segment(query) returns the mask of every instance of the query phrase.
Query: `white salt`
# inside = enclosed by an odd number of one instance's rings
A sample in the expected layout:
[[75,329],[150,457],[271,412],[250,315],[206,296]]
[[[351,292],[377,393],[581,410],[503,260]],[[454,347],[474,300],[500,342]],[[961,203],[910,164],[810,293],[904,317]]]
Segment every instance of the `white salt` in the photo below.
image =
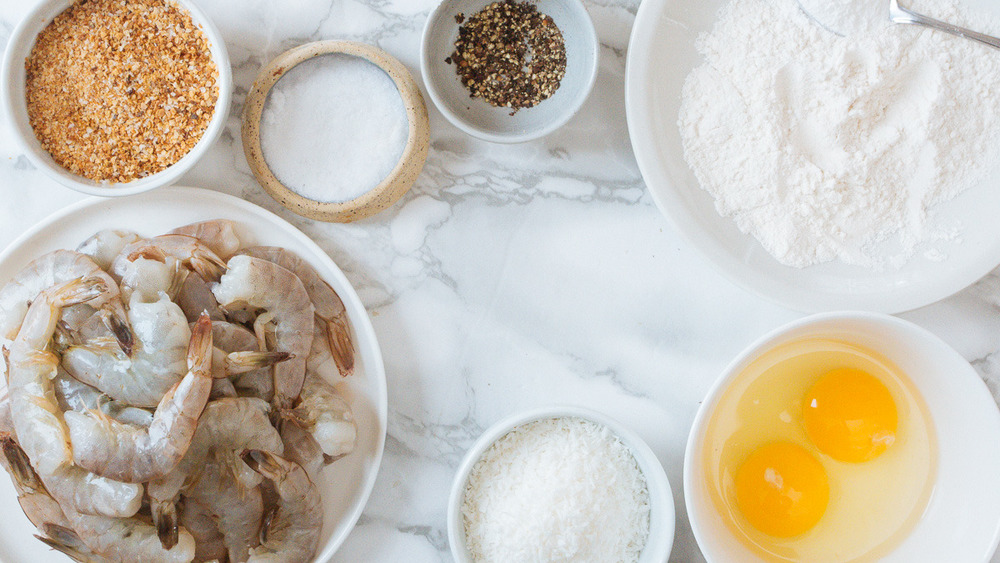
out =
[[392,79],[379,67],[362,58],[340,54],[330,54],[309,59],[288,71],[271,89],[263,111],[261,127],[261,144],[267,165],[285,186],[306,198],[322,202],[345,202],[359,197],[377,186],[392,170],[400,159],[408,137],[408,121],[403,101]]

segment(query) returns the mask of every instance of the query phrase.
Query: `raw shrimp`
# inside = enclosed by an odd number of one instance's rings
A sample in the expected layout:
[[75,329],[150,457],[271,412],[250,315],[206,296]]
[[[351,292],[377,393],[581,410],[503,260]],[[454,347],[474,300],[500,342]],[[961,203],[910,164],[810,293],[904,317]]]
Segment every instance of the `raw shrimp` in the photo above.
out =
[[139,235],[130,231],[108,229],[99,231],[87,239],[77,247],[77,251],[90,257],[104,270],[108,270],[115,258],[126,245],[142,240]]
[[353,450],[356,442],[357,432],[352,412],[344,399],[337,393],[335,388],[320,376],[312,372],[307,372],[298,404],[295,408],[281,412],[282,417],[310,433],[323,450],[328,462],[348,454]]
[[245,304],[265,310],[254,323],[258,336],[269,331],[267,327],[273,323],[274,347],[276,351],[289,353],[292,357],[274,367],[274,392],[273,403],[280,409],[290,408],[300,392],[305,374],[305,360],[310,349],[313,336],[313,320],[314,308],[302,283],[294,273],[271,262],[253,257],[240,255],[229,259],[228,270],[212,291],[223,308],[236,304]]
[[11,434],[5,433],[0,433],[0,464],[8,473],[11,477],[18,495],[18,501],[25,514],[34,525],[40,529],[47,523],[51,523],[66,526],[68,522],[62,509],[54,499],[49,495],[36,471],[31,467],[29,459]]
[[75,305],[64,309],[53,340],[54,350],[61,354],[66,348],[88,342],[101,343],[110,347],[116,346],[124,355],[130,355],[134,347],[134,337],[127,323],[127,315],[121,302],[116,299],[97,310],[85,304]]
[[[284,450],[281,438],[269,419],[270,407],[266,401],[250,398],[223,398],[211,402],[206,406],[187,452],[177,467],[163,478],[151,481],[147,487],[153,517],[165,546],[169,547],[175,541],[178,528],[176,506],[181,492],[198,478],[209,455],[236,457],[245,448],[261,449],[281,454]],[[238,470],[242,468],[246,470],[235,478],[246,489],[256,487],[261,478],[243,464],[235,464],[231,466]]]
[[62,410],[83,412],[89,410],[98,410],[120,422],[148,428],[152,422],[153,413],[145,409],[130,406],[120,402],[111,400],[102,392],[71,377],[64,370],[59,369],[57,376],[53,380],[53,384],[56,398]]
[[71,465],[72,457],[65,426],[53,394],[52,380],[57,373],[58,357],[46,349],[54,333],[62,308],[79,303],[87,302],[100,297],[109,289],[106,280],[99,278],[78,278],[52,287],[41,292],[27,310],[20,330],[11,345],[9,359],[9,390],[16,434],[19,443],[42,475],[50,474],[60,467]]
[[212,328],[208,315],[204,313],[192,331],[187,360],[188,374],[164,396],[154,413],[152,423],[148,429],[135,427],[117,422],[98,411],[66,412],[65,417],[73,448],[73,459],[78,466],[100,475],[121,481],[139,483],[163,477],[179,463],[186,453],[211,390]]
[[333,289],[309,263],[291,251],[278,247],[258,246],[241,250],[239,254],[244,254],[272,262],[294,273],[302,282],[315,308],[315,314],[323,330],[313,336],[320,346],[329,350],[340,374],[345,376],[352,374],[354,367],[354,349],[349,321],[344,303]]
[[303,467],[311,478],[315,478],[327,464],[327,458],[322,449],[313,436],[305,430],[294,424],[280,424],[280,434],[284,444],[284,452],[283,456],[287,459],[296,463]]
[[250,548],[256,545],[264,511],[260,487],[246,488],[235,478],[239,468],[233,464],[245,465],[241,460],[231,455],[211,456],[205,465],[200,477],[188,491],[185,496],[195,499],[209,510],[221,533],[231,561],[240,562],[247,560]]
[[263,371],[277,363],[289,359],[289,354],[281,352],[259,352],[257,337],[244,327],[223,321],[213,323],[213,338],[215,349],[213,353],[213,375],[216,379],[225,378],[231,378],[253,371]]
[[61,551],[75,560],[91,563],[104,563],[106,559],[92,552],[70,527],[70,523],[63,510],[55,499],[47,491],[40,477],[31,466],[27,456],[10,434],[2,434],[0,438],[0,463],[11,477],[18,494],[18,501],[28,519],[47,537],[35,536],[54,549]]
[[[62,307],[90,300],[107,291],[106,282],[102,277],[88,279],[74,279],[43,291],[29,307],[20,330],[11,346],[9,361],[10,371],[9,390],[14,429],[19,443],[52,494],[67,511],[71,507],[76,511],[114,516],[129,516],[136,513],[141,505],[142,486],[116,482],[92,475],[72,465],[72,454],[64,420],[54,397],[52,381],[57,372],[58,357],[45,350],[52,335]],[[49,484],[50,477],[55,485]]]
[[75,378],[102,391],[111,397],[137,407],[155,407],[167,392],[184,376],[190,332],[187,320],[179,308],[162,292],[156,301],[146,303],[137,293],[131,300],[128,316],[135,337],[132,356],[125,356],[119,347],[103,342],[91,342],[68,348],[63,353],[62,364],[65,370]]
[[[177,544],[170,549],[165,549],[159,541],[156,529],[139,518],[115,518],[82,514],[65,508],[65,503],[53,492],[53,497],[60,501],[73,529],[91,551],[116,562],[153,561],[160,563],[187,563],[193,560],[195,551],[194,538],[185,530],[179,530]],[[42,479],[51,492],[56,476]]]
[[175,298],[177,303],[189,321],[195,321],[203,311],[207,311],[213,321],[224,321],[225,317],[216,300],[208,283],[195,273],[191,272],[185,277]]
[[112,263],[110,273],[119,280],[125,274],[131,262],[141,257],[166,263],[168,257],[179,261],[186,268],[200,275],[206,281],[216,281],[225,269],[225,263],[207,246],[194,237],[177,234],[166,234],[126,245]]
[[179,260],[169,257],[146,258],[141,256],[131,260],[118,262],[117,276],[119,280],[123,302],[129,303],[135,293],[141,294],[141,299],[147,302],[156,300],[161,292],[167,295],[173,299],[180,291],[189,273]]
[[41,528],[43,536],[36,535],[35,537],[51,548],[62,553],[71,559],[80,563],[112,563],[110,559],[94,553],[83,541],[76,532],[68,527],[50,523],[46,523]]
[[195,499],[186,496],[182,502],[179,517],[180,523],[194,538],[196,542],[195,562],[218,561],[224,560],[228,554],[222,535],[213,519],[209,510]]
[[77,252],[66,250],[56,250],[33,260],[0,290],[0,339],[5,345],[15,337],[23,321],[29,305],[42,291],[49,287],[82,277],[97,278],[105,281],[107,290],[88,303],[96,309],[107,303],[116,302],[119,295],[118,287],[113,281],[90,257]]
[[234,222],[224,219],[216,219],[183,226],[170,231],[169,234],[178,234],[194,237],[210,248],[213,252],[223,260],[227,260],[235,254],[242,244],[236,232]]
[[322,524],[323,510],[319,492],[302,467],[267,451],[251,450],[243,454],[243,460],[254,470],[273,482],[279,498],[276,511],[264,523],[261,529],[261,545],[250,550],[249,562],[254,563],[274,562],[279,563],[308,562],[313,556],[318,546]]

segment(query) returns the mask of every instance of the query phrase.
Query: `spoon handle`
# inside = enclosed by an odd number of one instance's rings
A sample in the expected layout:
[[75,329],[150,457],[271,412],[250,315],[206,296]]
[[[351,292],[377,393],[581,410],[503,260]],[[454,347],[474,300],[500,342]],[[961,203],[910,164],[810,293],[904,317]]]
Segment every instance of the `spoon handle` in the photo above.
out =
[[926,26],[955,35],[965,37],[991,46],[996,48],[1000,48],[1000,38],[980,33],[919,14],[900,6],[894,1],[890,11],[890,17],[893,22],[903,24],[913,24]]

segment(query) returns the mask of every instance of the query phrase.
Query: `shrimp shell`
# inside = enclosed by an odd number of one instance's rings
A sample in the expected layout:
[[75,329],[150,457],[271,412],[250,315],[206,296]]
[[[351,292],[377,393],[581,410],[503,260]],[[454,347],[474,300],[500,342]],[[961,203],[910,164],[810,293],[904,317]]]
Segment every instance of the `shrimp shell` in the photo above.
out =
[[115,399],[137,407],[155,407],[169,390],[179,382],[186,372],[186,360],[191,333],[182,311],[162,292],[154,302],[146,302],[137,294],[133,295],[127,315],[135,335],[132,354],[126,357],[118,347],[95,342],[70,347],[63,352],[62,366],[73,377],[100,390]]
[[149,428],[138,428],[112,420],[99,411],[67,412],[65,416],[73,447],[74,460],[77,465],[100,475],[127,482],[139,483],[162,477],[175,467],[186,453],[212,388],[211,367],[212,333],[211,322],[207,314],[203,314],[192,331],[188,355],[188,373],[176,386],[166,393],[153,415],[153,419]]
[[194,498],[184,497],[179,514],[180,524],[193,535],[196,543],[194,562],[219,561],[224,560],[227,556],[227,550],[222,535],[213,519],[210,511]]
[[308,355],[313,337],[313,323],[314,307],[301,281],[294,273],[271,262],[249,256],[239,255],[229,259],[228,270],[212,290],[222,307],[244,303],[264,310],[258,321],[268,317],[275,325],[274,333],[275,351],[288,353],[293,357],[274,366],[274,404],[280,409],[289,408],[300,392],[305,375],[305,361]]
[[241,250],[240,253],[272,262],[294,273],[302,282],[315,308],[315,314],[323,329],[314,335],[315,341],[329,350],[340,374],[346,376],[353,373],[355,361],[353,341],[348,317],[345,305],[337,293],[320,275],[313,266],[292,251],[279,247],[257,246]]
[[[90,257],[77,252],[66,250],[56,250],[40,257],[31,262],[0,289],[0,339],[9,349],[9,342],[13,340],[21,326],[27,312],[29,304],[45,289],[72,280],[85,277],[102,279],[106,285],[106,289],[102,295],[92,300],[89,304],[95,308],[99,308],[105,303],[117,301],[119,290],[117,285]],[[0,361],[0,369],[6,369]]]
[[[206,406],[187,452],[176,468],[164,477],[150,482],[147,487],[153,517],[165,546],[173,545],[178,530],[176,504],[182,491],[197,481],[208,457],[213,454],[234,457],[245,448],[255,448],[279,453],[283,453],[283,444],[280,436],[269,420],[270,407],[266,401],[250,398],[223,398],[212,401]],[[236,477],[244,488],[254,488],[259,482],[259,476],[247,467],[245,472]],[[237,469],[245,465],[241,463],[232,465]]]
[[168,257],[180,261],[183,266],[201,276],[206,281],[216,281],[225,269],[225,263],[207,246],[194,237],[178,234],[166,234],[126,245],[112,263],[110,273],[119,281],[129,268],[129,263],[141,257],[165,262]]
[[353,451],[357,437],[357,431],[352,412],[345,400],[338,394],[335,388],[322,377],[312,372],[307,372],[299,402],[295,408],[281,413],[282,417],[309,432],[320,446],[325,456],[330,460],[337,459]]
[[249,450],[242,455],[244,462],[273,483],[279,498],[277,508],[271,518],[262,525],[260,546],[250,550],[249,563],[271,562],[276,563],[306,563],[313,557],[318,546],[323,517],[323,509],[319,492],[301,466],[271,453],[258,450]]
[[223,537],[230,560],[236,562],[246,561],[249,555],[249,549],[256,545],[264,510],[260,487],[243,487],[237,477],[240,467],[233,464],[245,465],[236,457],[223,455],[210,457],[204,468],[200,477],[187,493],[188,497],[195,499],[209,510]]
[[77,247],[77,252],[90,256],[103,270],[108,270],[116,257],[126,245],[139,241],[141,237],[134,232],[121,230],[106,229],[99,231],[87,239]]
[[223,260],[227,260],[235,254],[242,244],[236,232],[236,226],[234,222],[224,219],[217,219],[190,224],[172,230],[167,234],[178,234],[194,237],[210,248],[213,252]]

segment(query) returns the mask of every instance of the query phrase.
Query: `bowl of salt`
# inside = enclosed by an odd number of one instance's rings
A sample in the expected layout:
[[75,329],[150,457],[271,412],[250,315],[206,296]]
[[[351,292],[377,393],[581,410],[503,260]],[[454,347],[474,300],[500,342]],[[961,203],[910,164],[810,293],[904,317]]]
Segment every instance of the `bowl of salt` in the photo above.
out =
[[429,148],[429,124],[425,102],[410,72],[396,59],[372,45],[347,41],[319,41],[296,47],[279,55],[261,70],[247,96],[242,119],[242,140],[247,161],[258,182],[280,204],[303,217],[330,222],[349,222],[369,217],[391,206],[410,189],[423,168]]

